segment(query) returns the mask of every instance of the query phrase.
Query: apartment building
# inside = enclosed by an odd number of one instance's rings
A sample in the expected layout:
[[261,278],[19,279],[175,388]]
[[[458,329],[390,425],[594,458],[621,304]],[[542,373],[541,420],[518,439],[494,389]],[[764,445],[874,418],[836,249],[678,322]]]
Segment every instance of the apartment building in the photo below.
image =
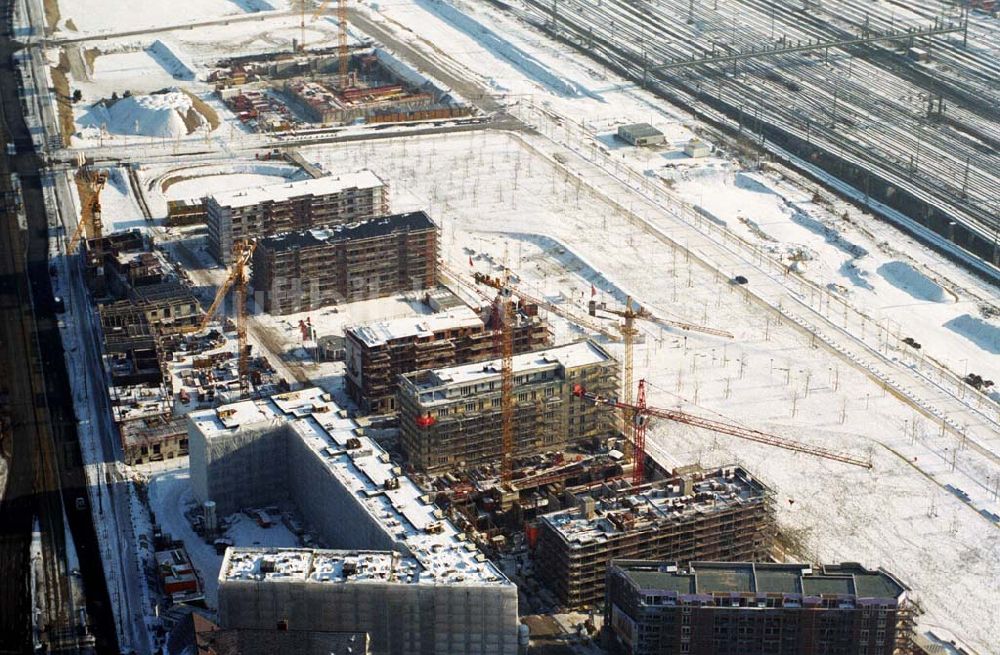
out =
[[577,506],[542,516],[540,520],[536,553],[536,571],[565,607],[598,605],[604,601],[608,562],[614,559],[670,559],[685,564],[691,561],[737,561],[766,559],[772,542],[775,518],[770,490],[739,466],[731,466],[708,471],[693,466],[675,473],[671,478],[655,482],[638,490],[628,485],[617,488],[605,485],[578,499]]
[[823,655],[838,653],[854,655],[890,655],[909,652],[912,612],[905,585],[883,569],[872,571],[854,563],[814,567],[804,564],[694,562],[684,568],[675,561],[614,560],[608,568],[605,610],[605,638],[613,652],[631,655]]
[[344,224],[388,214],[388,186],[371,171],[364,170],[355,173],[289,182],[261,187],[217,193],[206,198],[205,204],[209,251],[223,266],[231,264],[234,242],[243,239],[256,239],[286,232]]
[[[375,322],[346,328],[347,391],[365,412],[385,413],[396,410],[396,392],[399,375],[425,369],[439,368],[488,359],[496,355],[495,333],[474,310],[465,305],[432,315]],[[550,344],[551,338],[547,323],[537,315],[537,306],[519,305],[515,314],[513,329],[514,353],[522,353],[542,349]]]
[[387,296],[406,291],[433,288],[437,282],[437,227],[425,212],[419,211],[381,217],[357,223],[285,233],[260,239],[254,254],[253,281],[257,300],[267,312],[277,314],[307,311],[334,304]]
[[[456,467],[464,467],[498,461],[501,455],[502,438],[501,419],[501,361],[495,359],[484,362],[415,372],[400,376],[397,402],[400,412],[401,444],[410,464],[420,471],[432,473]],[[602,347],[590,340],[513,356],[515,401],[514,426],[515,451],[519,456],[564,449],[575,444],[601,442],[620,435],[616,415],[605,408],[583,402],[572,395],[573,385],[580,384],[602,395],[616,395],[618,387],[618,364]]]

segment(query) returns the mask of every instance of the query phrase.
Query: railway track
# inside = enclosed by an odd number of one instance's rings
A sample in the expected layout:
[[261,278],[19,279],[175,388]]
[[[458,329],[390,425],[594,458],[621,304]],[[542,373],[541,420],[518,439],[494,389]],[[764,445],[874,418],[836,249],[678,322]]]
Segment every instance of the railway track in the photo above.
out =
[[[884,8],[867,12],[858,0],[836,3],[836,9],[803,11],[801,5],[784,0],[731,0],[714,9],[699,2],[689,24],[686,19],[691,5],[683,0],[572,0],[555,12],[545,0],[525,0],[519,16],[678,103],[695,109],[701,117],[738,133],[753,134],[767,142],[775,139],[794,139],[828,155],[837,166],[833,175],[854,175],[854,185],[873,185],[891,197],[904,190],[918,205],[933,208],[933,214],[957,221],[995,258],[1000,219],[1000,145],[992,135],[1000,134],[1000,63],[989,57],[988,48],[964,48],[960,39],[935,41],[933,70],[897,55],[891,45],[856,46],[847,50],[779,55],[765,60],[746,60],[732,66],[710,65],[656,72],[656,63],[728,52],[747,52],[765,45],[853,38],[865,30],[901,28],[901,21]],[[931,208],[921,214],[911,207],[907,214],[931,222]],[[973,30],[989,46],[997,45],[996,38]]]

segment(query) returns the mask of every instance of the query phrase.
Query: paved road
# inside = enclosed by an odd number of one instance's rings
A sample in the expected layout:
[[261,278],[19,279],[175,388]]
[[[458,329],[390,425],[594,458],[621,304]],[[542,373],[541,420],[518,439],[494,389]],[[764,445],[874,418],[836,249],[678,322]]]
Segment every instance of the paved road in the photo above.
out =
[[[3,375],[0,380],[8,394],[13,423],[11,468],[0,511],[0,653],[24,652],[30,645],[30,606],[26,574],[33,516],[39,516],[44,546],[52,562],[46,573],[54,605],[48,620],[73,624],[73,613],[67,582],[57,564],[65,559],[64,503],[72,507],[77,495],[84,495],[85,483],[76,438],[75,423],[60,343],[47,261],[48,237],[38,160],[24,119],[12,55],[20,46],[11,39],[11,26],[8,17],[0,35],[0,99],[2,103],[2,138],[16,144],[17,155],[0,160],[0,190],[10,190],[9,171],[19,174],[27,224],[21,229],[16,215],[5,211],[0,219],[0,361]],[[92,525],[86,512],[68,511],[71,532],[78,548],[90,615],[101,652],[116,652],[106,593]],[[0,3],[4,15],[10,17],[11,0]]]

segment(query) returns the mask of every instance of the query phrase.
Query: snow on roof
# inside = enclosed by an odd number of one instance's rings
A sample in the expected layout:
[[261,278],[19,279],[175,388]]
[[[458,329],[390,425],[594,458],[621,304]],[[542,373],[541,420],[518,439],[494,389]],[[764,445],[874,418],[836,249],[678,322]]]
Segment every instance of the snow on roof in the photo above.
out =
[[421,566],[416,559],[391,551],[324,550],[314,549],[267,548],[232,548],[227,551],[220,573],[220,580],[243,580],[254,581],[286,579],[295,582],[318,583],[341,583],[363,581],[379,581],[402,584],[414,584],[419,582]]
[[[609,353],[592,341],[586,340],[548,349],[515,355],[512,360],[514,374],[525,373],[552,367],[561,367],[569,369],[606,362],[612,359]],[[499,379],[502,362],[498,359],[444,368],[433,369],[417,378],[407,378],[419,391],[432,388],[464,385],[469,383],[486,381],[492,378]]]
[[258,242],[259,247],[279,252],[294,249],[313,247],[330,242],[349,241],[382,237],[401,232],[428,230],[436,227],[432,219],[423,211],[417,211],[377,217],[356,222],[326,227],[287,232],[262,238]]
[[381,526],[392,539],[403,546],[420,568],[418,582],[425,584],[445,583],[510,584],[504,575],[456,528],[421,490],[392,463],[387,452],[369,437],[364,436],[357,423],[343,412],[321,388],[310,388],[277,395],[264,399],[241,402],[191,413],[189,418],[208,440],[234,434],[238,429],[291,426],[293,433],[304,442],[330,473]]
[[432,336],[436,332],[454,329],[484,327],[483,320],[468,306],[460,306],[445,312],[435,314],[401,318],[364,324],[347,328],[347,332],[353,334],[355,338],[369,347],[373,347],[383,345],[390,341],[418,337]]
[[648,123],[634,123],[621,126],[620,130],[628,133],[636,137],[662,136],[663,133]]
[[337,176],[325,176],[317,178],[216,193],[208,197],[222,207],[245,207],[267,202],[280,202],[307,195],[320,196],[339,193],[352,188],[364,189],[382,187],[384,182],[369,169]]
[[594,512],[589,518],[580,507],[573,507],[542,516],[541,520],[549,525],[573,548],[585,547],[594,542],[600,542],[619,535],[650,529],[656,526],[692,520],[701,515],[730,510],[734,506],[763,500],[768,492],[767,488],[737,465],[696,474],[689,489],[685,489],[685,476],[667,479],[637,493],[629,492],[595,499]]

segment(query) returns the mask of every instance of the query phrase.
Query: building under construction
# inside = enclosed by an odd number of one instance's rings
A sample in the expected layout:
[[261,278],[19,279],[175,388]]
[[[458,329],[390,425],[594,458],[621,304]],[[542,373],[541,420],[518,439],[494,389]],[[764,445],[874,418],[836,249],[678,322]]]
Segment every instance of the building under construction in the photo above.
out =
[[[244,122],[264,131],[301,126],[333,125],[357,122],[377,123],[458,118],[472,115],[474,108],[384,49],[367,47],[342,55],[335,49],[238,57],[223,62],[208,78],[215,83],[219,97]],[[266,85],[270,86],[271,93],[259,93]]]
[[[496,331],[487,328],[490,317],[483,318],[465,305],[448,311],[432,315],[363,324],[346,328],[346,391],[365,412],[384,413],[396,410],[396,393],[399,375],[420,370],[448,367],[488,359],[496,355]],[[539,317],[535,305],[521,304],[518,308],[512,328],[514,353],[534,352],[551,344],[551,336],[547,323]]]
[[199,502],[213,501],[220,518],[244,508],[292,502],[325,544],[341,549],[367,552],[350,554],[294,550],[254,551],[245,555],[230,550],[220,575],[219,614],[223,629],[272,629],[283,621],[290,630],[340,630],[369,632],[375,654],[448,653],[514,655],[517,641],[517,589],[390,459],[388,454],[321,389],[311,388],[188,414],[192,487]]
[[[469,467],[500,460],[502,448],[501,393],[501,360],[419,371],[400,376],[397,402],[400,412],[401,443],[409,464],[423,473]],[[563,449],[582,443],[600,445],[620,435],[613,413],[573,398],[572,389],[575,384],[582,384],[613,396],[618,390],[618,363],[599,345],[591,341],[580,342],[514,356],[512,362],[514,380],[513,453],[519,457]]]
[[381,217],[358,223],[284,233],[259,239],[254,255],[253,281],[258,300],[266,312],[278,314],[308,311],[334,304],[383,297],[402,292],[433,288],[437,282],[437,249],[438,228],[425,212],[420,211]]
[[350,174],[323,177],[219,193],[208,196],[205,201],[209,251],[220,263],[228,266],[232,261],[234,243],[244,239],[256,239],[286,232],[334,226],[388,214],[388,187],[373,173],[366,170]]
[[578,498],[576,507],[545,515],[540,518],[536,555],[536,572],[564,606],[600,605],[604,600],[608,562],[614,559],[667,559],[684,564],[693,561],[733,561],[766,560],[772,543],[775,518],[770,490],[740,467],[732,466],[705,472],[695,467],[666,479],[640,487],[603,485]]
[[855,562],[814,568],[807,564],[741,563],[698,562],[684,568],[671,561],[614,560],[608,568],[604,626],[606,639],[614,652],[630,655],[714,655],[725,652],[746,655],[845,653],[890,654],[907,653],[912,629],[912,606],[905,586],[885,570],[870,571]]
[[517,655],[517,588],[488,565],[482,567],[486,574],[464,570],[458,560],[452,571],[428,570],[417,558],[394,551],[367,551],[229,548],[223,561],[219,585],[219,623],[227,630],[281,629],[288,632],[309,631],[367,633],[371,641],[371,652],[376,655],[421,655],[428,652],[452,655]]

